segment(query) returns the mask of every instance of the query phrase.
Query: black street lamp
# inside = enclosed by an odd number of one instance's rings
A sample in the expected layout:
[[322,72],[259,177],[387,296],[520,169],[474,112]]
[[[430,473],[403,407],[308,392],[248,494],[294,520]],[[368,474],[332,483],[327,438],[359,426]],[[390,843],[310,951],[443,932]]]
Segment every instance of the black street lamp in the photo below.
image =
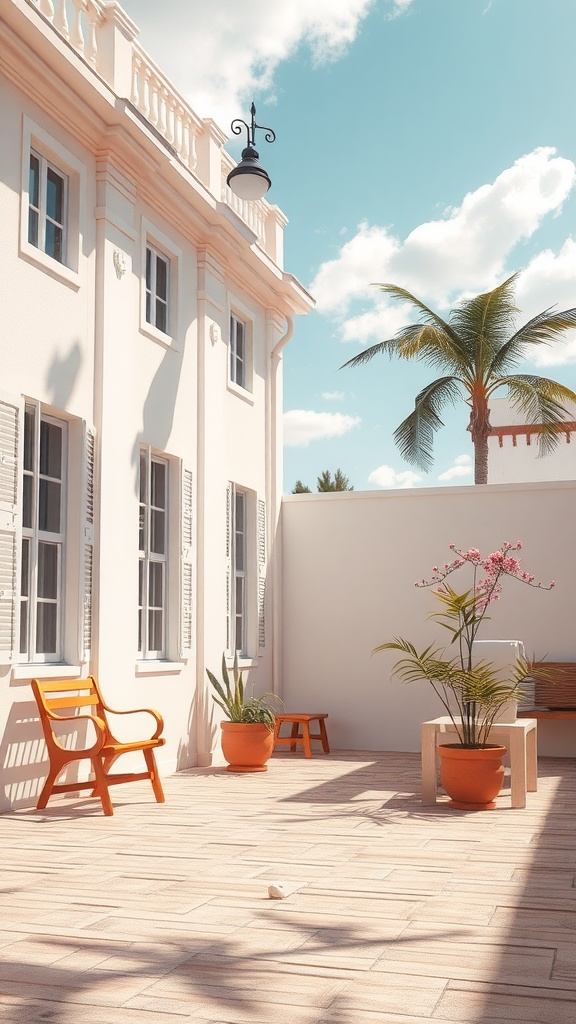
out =
[[266,171],[259,163],[259,155],[254,147],[255,139],[255,129],[266,131],[265,140],[271,144],[276,138],[273,130],[256,124],[255,116],[256,112],[254,102],[250,109],[251,115],[251,121],[250,125],[241,119],[235,119],[231,125],[232,132],[237,135],[241,134],[243,125],[247,133],[247,146],[243,149],[240,163],[227,175],[227,184],[235,195],[244,200],[257,200],[263,197],[271,185],[271,181]]

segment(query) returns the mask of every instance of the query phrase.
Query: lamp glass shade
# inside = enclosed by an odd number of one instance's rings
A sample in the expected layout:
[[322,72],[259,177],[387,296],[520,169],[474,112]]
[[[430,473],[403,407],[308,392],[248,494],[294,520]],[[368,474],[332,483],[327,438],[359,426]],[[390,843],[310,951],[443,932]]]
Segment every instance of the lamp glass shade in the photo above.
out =
[[253,147],[248,147],[242,151],[242,158],[240,162],[227,176],[227,184],[235,195],[244,200],[254,201],[262,198],[271,186],[271,181],[267,173],[259,163],[258,154]]

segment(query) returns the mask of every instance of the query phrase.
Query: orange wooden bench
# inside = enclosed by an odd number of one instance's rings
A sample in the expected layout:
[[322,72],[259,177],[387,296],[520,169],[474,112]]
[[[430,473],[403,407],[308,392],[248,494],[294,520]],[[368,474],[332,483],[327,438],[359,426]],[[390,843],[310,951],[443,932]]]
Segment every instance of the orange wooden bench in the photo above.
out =
[[[165,801],[153,750],[164,744],[162,715],[151,709],[137,709],[133,711],[115,711],[105,703],[95,677],[90,675],[87,679],[61,680],[32,680],[32,688],[37,702],[50,762],[48,775],[37,804],[37,809],[45,808],[52,794],[87,789],[92,789],[91,795],[100,798],[104,815],[114,815],[109,792],[110,785],[150,779],[157,802]],[[147,739],[124,742],[116,740],[109,726],[107,713],[126,715],[144,712],[151,715],[156,723],[153,735]],[[121,754],[142,750],[147,768],[146,772],[110,775],[108,771]],[[66,766],[73,762],[86,759],[91,761],[94,778],[86,782],[56,783],[57,778]],[[69,728],[72,723],[85,726],[90,741],[90,731],[96,736],[92,745],[74,749],[63,745],[61,740],[62,728]]]
[[[303,743],[305,756],[309,758],[312,757],[311,745],[310,741],[314,739],[320,739],[324,753],[330,753],[330,749],[326,730],[325,721],[327,714],[311,714],[283,713],[275,716],[275,732],[274,743],[275,747],[281,745],[290,745],[290,750],[295,752],[298,741]],[[291,731],[290,736],[279,736],[280,728],[285,723],[291,724]],[[319,733],[310,733],[310,722],[318,722]]]

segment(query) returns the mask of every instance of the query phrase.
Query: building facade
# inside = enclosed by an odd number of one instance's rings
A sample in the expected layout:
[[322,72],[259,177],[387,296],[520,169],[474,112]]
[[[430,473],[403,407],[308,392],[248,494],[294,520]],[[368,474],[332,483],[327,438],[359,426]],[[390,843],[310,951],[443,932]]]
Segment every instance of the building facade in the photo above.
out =
[[122,708],[154,706],[164,715],[167,744],[160,753],[161,772],[212,761],[220,746],[213,702],[205,687],[205,666],[217,669],[223,652],[238,649],[257,691],[273,689],[279,661],[274,592],[279,591],[281,567],[276,540],[281,491],[281,351],[293,332],[293,315],[309,312],[313,302],[296,279],[282,270],[283,213],[263,200],[248,205],[234,197],[224,181],[234,162],[222,149],[226,137],[212,120],[201,120],[137,42],[137,29],[117,2],[4,0],[0,8],[0,200],[2,231],[0,450],[0,713],[3,774],[0,808],[34,801],[46,769],[29,680],[97,674],[110,705]]
[[539,453],[538,438],[538,425],[527,424],[521,414],[513,410],[507,397],[490,400],[490,411],[491,433],[489,438],[488,483],[516,483],[528,481],[576,480],[576,408],[569,406],[564,428],[560,434],[555,450],[542,458]]

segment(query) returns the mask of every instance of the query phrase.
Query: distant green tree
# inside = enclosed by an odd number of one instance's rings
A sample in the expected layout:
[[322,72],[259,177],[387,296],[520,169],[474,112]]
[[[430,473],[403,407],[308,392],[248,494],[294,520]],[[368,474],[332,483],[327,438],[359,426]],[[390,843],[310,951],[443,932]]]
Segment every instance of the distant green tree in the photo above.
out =
[[317,479],[317,488],[318,492],[352,491],[354,487],[350,485],[348,477],[344,475],[342,471],[338,468],[335,472],[333,479],[329,470],[324,471]]
[[[333,479],[331,472],[327,470],[317,477],[317,491],[322,493],[339,491],[354,490],[354,487],[349,482],[349,478],[338,468],[335,472]],[[312,493],[310,488],[298,479],[292,491],[293,494],[300,493]]]

